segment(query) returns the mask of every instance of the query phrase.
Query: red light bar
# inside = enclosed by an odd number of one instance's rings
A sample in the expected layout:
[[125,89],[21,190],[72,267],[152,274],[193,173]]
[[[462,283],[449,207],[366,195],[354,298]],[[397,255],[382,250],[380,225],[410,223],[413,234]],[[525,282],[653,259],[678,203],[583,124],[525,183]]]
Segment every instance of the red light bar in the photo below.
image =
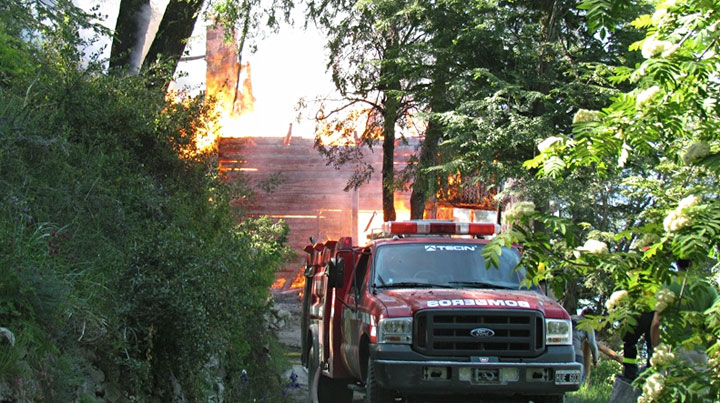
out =
[[[470,223],[466,234],[475,235],[494,235],[500,233],[500,225],[493,223]],[[463,225],[462,223],[458,225]]]
[[417,223],[409,222],[387,222],[383,224],[383,228],[386,233],[393,234],[409,234],[418,233],[418,227]]
[[500,232],[500,225],[492,223],[466,223],[444,222],[418,222],[407,221],[403,222],[387,222],[383,224],[383,231],[389,234],[434,234],[457,235],[493,235]]
[[457,233],[456,223],[431,223],[429,231],[433,234],[453,234]]

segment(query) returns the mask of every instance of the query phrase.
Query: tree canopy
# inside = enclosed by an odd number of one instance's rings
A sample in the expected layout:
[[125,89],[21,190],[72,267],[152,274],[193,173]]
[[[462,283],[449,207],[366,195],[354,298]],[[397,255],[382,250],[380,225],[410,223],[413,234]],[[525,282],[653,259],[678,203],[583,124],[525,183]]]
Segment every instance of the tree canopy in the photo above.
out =
[[[572,128],[561,130],[544,140],[537,156],[524,164],[527,168],[537,171],[539,177],[561,184],[575,172],[614,182],[615,190],[608,195],[613,208],[635,202],[635,210],[624,210],[615,219],[616,227],[605,229],[590,221],[576,223],[563,214],[556,216],[539,211],[514,216],[514,228],[493,242],[500,244],[515,241],[527,241],[528,251],[525,256],[534,281],[557,278],[571,271],[587,279],[604,277],[612,281],[614,294],[621,297],[609,304],[600,324],[611,329],[618,323],[624,324],[616,331],[626,330],[628,316],[645,311],[663,311],[670,304],[677,311],[675,315],[662,314],[660,356],[638,381],[643,387],[642,401],[716,401],[719,392],[717,360],[720,330],[720,300],[704,312],[696,312],[675,300],[670,302],[659,293],[676,275],[677,262],[690,265],[685,279],[689,294],[696,283],[709,282],[717,290],[720,214],[718,195],[719,162],[718,113],[718,27],[717,3],[701,1],[669,1],[658,2],[654,8],[632,20],[632,25],[647,34],[629,47],[643,58],[633,66],[607,65],[612,74],[608,79],[624,87],[599,108],[577,110]],[[615,32],[626,23],[626,16],[613,14],[625,2],[585,1],[589,24],[603,34]],[[667,359],[670,355],[696,349],[706,352],[712,359],[707,367],[694,367],[681,359]],[[529,225],[531,221],[544,223],[544,231],[534,231]]]

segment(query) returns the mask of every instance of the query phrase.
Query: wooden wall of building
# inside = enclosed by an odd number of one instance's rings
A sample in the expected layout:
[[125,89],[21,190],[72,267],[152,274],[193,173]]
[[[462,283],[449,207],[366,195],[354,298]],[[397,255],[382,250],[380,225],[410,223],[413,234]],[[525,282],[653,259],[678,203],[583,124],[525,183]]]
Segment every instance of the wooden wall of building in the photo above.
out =
[[[235,200],[234,204],[242,204],[250,216],[264,215],[283,220],[290,227],[289,244],[298,254],[297,258],[277,274],[276,286],[281,289],[287,289],[304,261],[303,249],[308,243],[311,236],[319,242],[344,236],[352,236],[356,241],[363,229],[367,227],[373,212],[376,213],[369,226],[379,228],[382,223],[381,171],[382,153],[380,147],[376,148],[374,153],[367,150],[365,160],[374,166],[373,180],[354,191],[343,191],[354,169],[352,165],[344,166],[339,170],[327,165],[324,159],[313,147],[313,139],[273,137],[246,137],[242,138],[221,138],[218,145],[220,167],[231,179],[238,174],[250,181],[256,196],[251,200]],[[396,171],[402,169],[411,155],[415,153],[417,145],[416,141],[408,145],[396,145]],[[399,211],[398,218],[408,218],[402,214],[409,206],[409,192],[396,192],[396,207]]]

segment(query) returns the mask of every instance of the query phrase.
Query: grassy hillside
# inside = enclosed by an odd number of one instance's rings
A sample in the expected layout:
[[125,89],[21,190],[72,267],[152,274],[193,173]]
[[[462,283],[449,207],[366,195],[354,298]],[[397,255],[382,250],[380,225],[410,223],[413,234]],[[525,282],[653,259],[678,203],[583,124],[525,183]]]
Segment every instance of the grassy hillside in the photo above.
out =
[[0,281],[0,400],[41,401],[93,401],[101,397],[165,401],[175,398],[206,401],[214,396],[239,401],[272,397],[278,383],[265,318],[272,275],[286,253],[284,227],[265,220],[247,220],[238,225],[228,202],[231,193],[244,190],[227,188],[218,175],[212,154],[194,155],[193,134],[208,122],[208,105],[202,97],[180,104],[168,103],[146,76],[119,77],[86,60],[76,49],[83,48],[77,34],[85,17],[69,9],[57,17],[47,16],[23,2],[10,1],[0,7]]

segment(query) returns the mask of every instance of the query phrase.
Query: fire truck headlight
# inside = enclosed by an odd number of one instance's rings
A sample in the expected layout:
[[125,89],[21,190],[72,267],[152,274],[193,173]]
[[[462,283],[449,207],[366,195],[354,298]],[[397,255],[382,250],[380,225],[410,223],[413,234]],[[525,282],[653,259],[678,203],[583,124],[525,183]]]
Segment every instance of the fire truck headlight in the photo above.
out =
[[412,318],[384,318],[379,320],[378,329],[378,343],[387,343],[410,344],[412,343]]
[[572,326],[570,320],[558,319],[545,319],[546,325],[546,345],[572,345]]

